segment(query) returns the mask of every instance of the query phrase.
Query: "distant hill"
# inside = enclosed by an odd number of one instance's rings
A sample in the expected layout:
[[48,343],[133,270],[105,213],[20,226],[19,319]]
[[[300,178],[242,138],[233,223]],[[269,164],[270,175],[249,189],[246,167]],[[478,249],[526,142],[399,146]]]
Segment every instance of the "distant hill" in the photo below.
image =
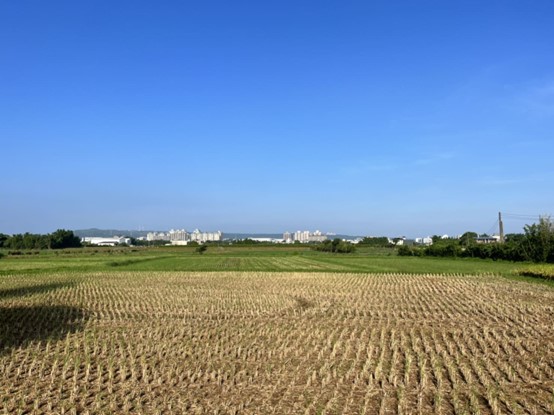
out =
[[[258,238],[262,238],[283,239],[283,233],[227,233],[223,232],[224,239],[235,239]],[[363,236],[356,236],[340,234],[334,235],[327,235],[330,240],[337,238],[342,239],[355,239],[359,237],[363,239]]]
[[115,235],[120,236],[125,236],[137,238],[140,237],[146,237],[147,233],[152,232],[157,232],[159,231],[147,230],[141,230],[143,231],[135,230],[129,230],[107,229],[103,229],[92,228],[88,229],[73,230],[74,234],[80,237],[111,237]]
[[223,235],[224,239],[235,239],[258,238],[263,238],[282,239],[283,235],[281,232],[281,234],[277,233],[229,233],[223,232]]
[[[110,229],[105,229],[92,228],[88,229],[81,229],[73,231],[76,236],[83,237],[111,237],[115,235],[132,237],[136,238],[141,237],[146,237],[147,233],[152,232],[167,232],[167,230],[163,231],[155,230],[132,230]],[[282,233],[229,233],[223,232],[224,239],[235,239],[258,238],[263,238],[282,239],[283,235]],[[338,234],[336,235],[328,235],[329,239],[339,238],[340,239],[354,239],[360,237],[358,236]]]
[[[120,236],[139,237],[145,237],[150,232],[167,232],[167,230],[162,231],[156,230],[132,230],[110,229],[105,229],[92,228],[86,229],[74,230],[74,234],[80,237],[110,237],[116,235]],[[261,234],[249,233],[227,233],[223,232],[224,239],[234,239],[257,238],[271,238],[278,239],[282,238],[282,234],[260,233]]]

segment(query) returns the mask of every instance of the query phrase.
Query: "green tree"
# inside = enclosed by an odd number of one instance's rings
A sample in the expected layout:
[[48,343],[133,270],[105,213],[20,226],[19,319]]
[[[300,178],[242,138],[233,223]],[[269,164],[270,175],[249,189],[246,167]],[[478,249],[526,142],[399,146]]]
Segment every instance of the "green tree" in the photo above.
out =
[[59,229],[53,233],[49,235],[49,247],[52,249],[59,249],[75,247],[81,247],[80,238],[74,235],[73,231],[69,230]]
[[468,231],[470,232],[466,232],[459,238],[460,245],[466,247],[476,242],[475,241],[475,240],[478,236],[478,234],[474,232]]
[[430,238],[432,238],[433,245],[434,244],[441,241],[442,239],[440,235],[434,235]]
[[1,233],[0,234],[0,248],[4,247],[4,243],[8,240],[9,236],[5,234]]
[[358,243],[361,245],[371,246],[378,247],[391,247],[392,244],[389,242],[389,238],[384,236],[382,237],[365,237]]
[[524,240],[525,236],[524,234],[520,233],[511,233],[505,235],[505,242],[508,243],[518,244],[522,242]]
[[521,245],[525,258],[534,262],[554,262],[554,225],[549,216],[544,216],[539,219],[539,223],[524,226],[525,237],[522,240]]
[[23,235],[21,234],[15,234],[10,237],[4,242],[4,247],[12,249],[22,249],[24,248],[23,241]]
[[352,253],[356,250],[355,246],[348,242],[340,240],[338,237],[333,240],[327,240],[322,243],[315,245],[312,249],[319,251],[337,253]]

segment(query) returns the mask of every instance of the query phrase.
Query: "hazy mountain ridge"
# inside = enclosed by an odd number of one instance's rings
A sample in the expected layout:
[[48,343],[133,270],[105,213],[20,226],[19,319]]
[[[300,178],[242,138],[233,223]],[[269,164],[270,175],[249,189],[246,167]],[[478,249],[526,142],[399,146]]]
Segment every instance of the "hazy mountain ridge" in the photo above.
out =
[[[92,228],[86,229],[73,230],[74,234],[80,237],[111,237],[115,235],[132,237],[136,238],[141,237],[145,237],[150,232],[167,232],[167,230],[163,231],[157,230],[137,230],[105,229]],[[235,239],[258,238],[282,239],[283,235],[282,233],[249,233],[223,232],[224,239]],[[342,239],[354,239],[360,237],[360,236],[338,234],[336,235],[329,235],[329,239],[339,238]]]
[[89,229],[85,229],[73,230],[74,234],[80,237],[111,237],[115,235],[120,236],[125,236],[138,238],[139,237],[145,237],[150,232],[160,232],[155,230],[128,230],[106,229],[91,228]]

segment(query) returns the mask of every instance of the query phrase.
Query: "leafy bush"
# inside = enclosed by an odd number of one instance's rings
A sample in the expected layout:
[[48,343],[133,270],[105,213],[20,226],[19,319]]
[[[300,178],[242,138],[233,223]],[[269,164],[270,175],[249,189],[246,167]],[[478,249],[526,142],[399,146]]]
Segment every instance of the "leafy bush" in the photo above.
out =
[[397,254],[400,256],[422,256],[423,252],[422,249],[405,245],[402,245],[398,247]]
[[199,245],[195,250],[195,252],[199,254],[203,254],[208,248],[207,245]]
[[382,236],[384,237],[364,237],[359,243],[359,245],[369,246],[376,247],[389,247],[392,245],[390,241],[389,243],[389,239],[390,238]]
[[338,238],[333,239],[335,240],[327,240],[322,243],[317,245],[312,248],[315,250],[324,252],[341,253],[353,253],[356,249],[351,243],[343,241]]
[[413,252],[411,248],[403,245],[398,248],[397,253],[400,256],[413,256]]
[[444,244],[436,244],[429,246],[424,249],[424,254],[428,256],[445,257],[456,257],[461,256],[462,251],[461,247],[457,244],[451,243],[446,243]]

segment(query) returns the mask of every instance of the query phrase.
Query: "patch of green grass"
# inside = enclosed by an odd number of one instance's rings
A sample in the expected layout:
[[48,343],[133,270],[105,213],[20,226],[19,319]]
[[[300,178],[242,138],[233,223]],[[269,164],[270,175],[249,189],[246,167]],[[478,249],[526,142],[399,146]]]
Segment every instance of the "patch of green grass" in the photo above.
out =
[[141,271],[156,271],[211,272],[215,271],[304,272],[395,273],[416,274],[454,274],[477,275],[498,275],[512,279],[554,285],[554,279],[539,279],[528,270],[537,270],[537,265],[467,258],[400,257],[396,255],[394,250],[365,247],[352,254],[332,254],[313,251],[308,247],[295,245],[278,247],[258,246],[222,246],[210,245],[207,251],[202,255],[197,254],[194,247],[111,248],[91,248],[50,251],[12,256],[6,254],[0,261],[0,275],[22,274],[39,276],[44,273],[65,272],[80,273],[100,271],[112,272],[116,270]]
[[209,246],[208,250],[202,255],[195,254],[194,247],[183,247],[96,249],[91,248],[41,252],[40,255],[30,255],[6,256],[0,260],[0,274],[39,274],[44,272],[75,271],[79,272],[120,270],[153,271],[250,271],[302,272],[400,273],[432,274],[493,274],[507,276],[515,276],[522,265],[510,262],[473,259],[402,257],[395,255],[392,250],[366,248],[354,254],[332,254],[313,251],[304,246],[280,247],[257,247]]

